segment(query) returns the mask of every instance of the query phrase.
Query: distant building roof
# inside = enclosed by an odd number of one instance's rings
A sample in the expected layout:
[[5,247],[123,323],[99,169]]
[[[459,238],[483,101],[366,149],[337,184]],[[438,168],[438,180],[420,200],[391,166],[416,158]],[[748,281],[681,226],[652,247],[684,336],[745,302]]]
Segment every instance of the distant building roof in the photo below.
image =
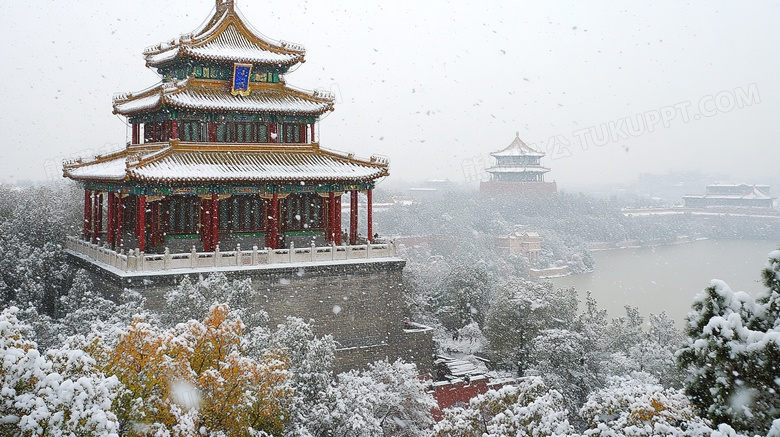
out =
[[516,132],[516,137],[511,144],[501,151],[490,153],[490,155],[495,157],[514,156],[530,156],[541,157],[545,156],[545,153],[535,150],[523,142],[519,137],[519,132]]

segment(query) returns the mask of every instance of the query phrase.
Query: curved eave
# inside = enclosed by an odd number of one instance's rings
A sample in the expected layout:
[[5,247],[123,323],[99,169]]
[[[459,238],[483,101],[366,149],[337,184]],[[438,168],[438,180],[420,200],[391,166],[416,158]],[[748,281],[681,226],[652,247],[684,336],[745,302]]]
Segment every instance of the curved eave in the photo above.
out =
[[338,182],[342,181],[351,182],[364,182],[376,180],[389,174],[385,169],[375,175],[371,175],[363,177],[331,177],[309,178],[284,177],[272,178],[208,178],[204,177],[200,178],[196,177],[180,178],[152,178],[139,175],[133,171],[128,172],[129,179],[153,183],[201,183],[218,182],[223,183],[228,182],[232,183],[251,182],[257,183],[260,182],[299,182],[303,181],[314,182]]
[[[192,50],[186,45],[174,47],[165,52],[158,53],[152,56],[146,56],[146,66],[153,68],[162,68],[179,62],[186,63],[188,59],[194,59],[204,61],[208,61],[232,63],[248,63],[256,65],[261,65],[272,68],[285,67],[289,68],[297,64],[305,62],[304,55],[298,55],[286,60],[273,60],[257,56],[235,56],[204,53]],[[166,52],[170,53],[170,56],[165,56]]]
[[[183,57],[188,56],[199,59],[226,62],[243,62],[274,66],[292,66],[296,64],[305,62],[305,50],[302,46],[292,45],[285,47],[283,42],[277,44],[261,36],[254,34],[233,9],[229,7],[218,19],[215,15],[205,29],[195,34],[186,35],[166,43],[161,43],[154,47],[147,48],[144,53],[147,66],[160,68],[170,64]],[[229,35],[225,38],[230,42],[240,44],[244,42],[254,45],[257,52],[269,52],[277,56],[285,57],[289,59],[263,59],[263,57],[239,56],[227,54],[221,55],[197,53],[201,48],[214,53],[213,48],[206,47],[222,36],[232,24],[236,30],[245,41],[237,41],[235,37]]]
[[164,89],[166,85],[161,85],[135,95],[131,94],[115,99],[113,113],[128,116],[149,112],[157,112],[165,106],[181,109],[203,111],[238,112],[260,114],[318,116],[334,110],[334,103],[332,99],[300,91],[275,84],[271,87],[256,85],[251,85],[252,93],[248,96],[232,96],[224,86],[192,86],[189,79],[175,86],[169,86],[168,90]]

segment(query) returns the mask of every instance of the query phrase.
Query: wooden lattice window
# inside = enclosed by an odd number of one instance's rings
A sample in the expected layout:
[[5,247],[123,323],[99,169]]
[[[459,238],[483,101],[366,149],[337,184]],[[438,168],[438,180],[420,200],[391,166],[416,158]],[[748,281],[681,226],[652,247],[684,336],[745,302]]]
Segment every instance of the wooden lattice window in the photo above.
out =
[[198,121],[181,121],[181,136],[182,141],[186,141],[199,142],[204,140],[203,129],[203,124]]
[[167,210],[167,230],[168,234],[194,234],[198,231],[197,227],[199,212],[199,198],[196,196],[171,196],[166,198]]

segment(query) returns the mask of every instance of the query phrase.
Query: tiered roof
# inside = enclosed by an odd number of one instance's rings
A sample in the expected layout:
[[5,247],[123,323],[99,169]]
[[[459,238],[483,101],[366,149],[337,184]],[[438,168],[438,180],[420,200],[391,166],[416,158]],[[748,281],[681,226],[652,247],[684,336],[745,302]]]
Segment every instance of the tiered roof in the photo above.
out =
[[320,115],[333,109],[333,96],[328,93],[317,91],[309,92],[290,88],[281,83],[266,83],[249,85],[252,92],[248,96],[232,95],[228,84],[219,81],[203,80],[191,78],[180,81],[159,84],[149,89],[139,92],[114,96],[114,113],[127,116],[146,111],[153,111],[166,106],[183,109],[210,111],[226,111],[273,114]]
[[271,66],[288,67],[304,62],[305,49],[299,45],[270,39],[252,30],[242,19],[233,5],[233,0],[218,1],[215,15],[201,28],[170,41],[149,47],[143,51],[147,66],[160,68],[178,61],[190,58],[237,63],[265,64]]
[[[300,46],[268,39],[249,27],[234,7],[233,0],[216,0],[216,12],[200,29],[176,39],[145,49],[144,54],[147,64],[165,75],[164,82],[139,92],[114,96],[114,113],[143,120],[143,115],[169,115],[168,109],[208,112],[221,116],[225,113],[316,117],[333,109],[334,97],[326,92],[300,90],[286,85],[281,75],[291,66],[304,61],[305,50]],[[369,182],[388,174],[388,160],[374,157],[365,160],[321,149],[317,143],[243,143],[183,142],[172,141],[147,144],[129,144],[125,150],[85,160],[72,161],[63,166],[64,176],[77,180],[114,182],[139,181],[166,184],[176,184],[192,182],[240,182],[341,181]],[[250,79],[248,93],[235,95],[231,91],[231,79],[205,74],[218,66],[221,75],[233,64],[252,64],[264,79]]]
[[519,132],[517,132],[516,137],[511,144],[501,151],[490,153],[490,155],[496,157],[523,156],[544,157],[545,153],[536,150],[524,143],[519,137]]
[[490,153],[490,155],[496,158],[497,162],[495,166],[485,169],[488,173],[545,173],[550,171],[550,168],[544,167],[539,164],[539,160],[547,154],[534,149],[523,142],[519,137],[519,131],[512,143],[507,147],[497,152]]
[[131,180],[161,183],[223,182],[320,181],[369,181],[388,175],[388,161],[375,157],[365,160],[321,149],[317,143],[296,146],[267,144],[225,144],[205,146],[198,143],[186,143],[175,141],[128,147],[124,150],[110,154],[98,156],[90,160],[78,160],[64,164],[65,177],[81,180],[99,180],[119,182]]

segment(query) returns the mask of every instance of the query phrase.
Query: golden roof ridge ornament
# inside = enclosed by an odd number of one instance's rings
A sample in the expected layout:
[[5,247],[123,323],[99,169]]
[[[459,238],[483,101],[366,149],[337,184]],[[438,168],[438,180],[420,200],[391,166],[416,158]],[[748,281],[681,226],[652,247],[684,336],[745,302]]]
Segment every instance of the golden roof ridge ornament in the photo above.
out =
[[227,9],[233,10],[234,4],[234,0],[216,0],[216,9],[218,13],[222,13],[223,12]]

